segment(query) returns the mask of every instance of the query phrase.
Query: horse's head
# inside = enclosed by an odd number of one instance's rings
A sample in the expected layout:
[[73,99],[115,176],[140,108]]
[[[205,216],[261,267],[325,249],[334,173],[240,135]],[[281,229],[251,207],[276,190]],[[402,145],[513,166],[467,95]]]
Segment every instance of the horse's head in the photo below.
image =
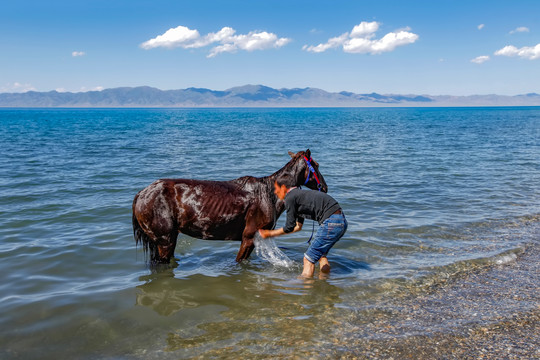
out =
[[305,151],[301,151],[295,154],[289,151],[291,158],[290,165],[292,167],[288,170],[295,176],[296,182],[296,186],[305,186],[314,190],[320,190],[326,193],[328,189],[327,185],[322,175],[319,170],[319,165],[316,161],[312,159],[309,148]]

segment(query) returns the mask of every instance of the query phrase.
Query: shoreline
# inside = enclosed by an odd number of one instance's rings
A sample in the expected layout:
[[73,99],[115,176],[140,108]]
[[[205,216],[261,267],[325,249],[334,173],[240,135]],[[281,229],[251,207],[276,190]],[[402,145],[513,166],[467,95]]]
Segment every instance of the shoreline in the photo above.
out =
[[[426,359],[540,359],[540,294],[538,290],[540,282],[540,244],[534,237],[538,235],[540,229],[536,224],[531,227],[531,241],[512,262],[494,263],[482,269],[460,274],[420,292],[412,292],[403,297],[375,301],[362,309],[340,308],[329,307],[323,319],[309,318],[301,320],[304,324],[300,334],[292,333],[287,336],[277,336],[270,342],[245,338],[234,346],[215,348],[201,352],[189,358],[229,358],[234,356],[239,358],[322,359]],[[279,323],[286,334],[288,329],[285,323]],[[306,334],[314,335],[308,340],[302,336]]]
[[538,290],[540,281],[540,247],[538,242],[533,240],[522,254],[513,262],[505,264],[495,264],[477,273],[470,273],[447,284],[438,286],[424,295],[416,297],[412,296],[397,304],[391,301],[376,306],[379,314],[367,319],[360,313],[352,322],[358,324],[347,330],[337,342],[333,340],[334,348],[342,348],[331,352],[331,358],[384,359],[402,359],[406,358],[421,359],[446,358],[473,359],[527,359],[540,358],[540,294]]
[[540,344],[538,336],[540,332],[540,310],[536,309],[529,312],[515,314],[512,318],[504,319],[499,322],[487,325],[478,325],[470,328],[463,334],[458,333],[440,334],[432,336],[420,335],[401,338],[394,338],[383,340],[360,341],[355,344],[357,351],[333,352],[331,358],[376,359],[447,359],[451,358],[464,359],[540,359]]

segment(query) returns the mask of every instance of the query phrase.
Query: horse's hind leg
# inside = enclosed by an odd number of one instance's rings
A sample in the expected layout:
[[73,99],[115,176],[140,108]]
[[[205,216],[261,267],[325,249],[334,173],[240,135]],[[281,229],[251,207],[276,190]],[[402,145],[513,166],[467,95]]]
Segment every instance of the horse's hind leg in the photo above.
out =
[[154,253],[154,257],[151,262],[166,264],[168,264],[174,255],[175,248],[177,243],[177,239],[178,233],[176,232],[172,232],[167,236],[163,236],[156,241],[155,245],[157,249]]

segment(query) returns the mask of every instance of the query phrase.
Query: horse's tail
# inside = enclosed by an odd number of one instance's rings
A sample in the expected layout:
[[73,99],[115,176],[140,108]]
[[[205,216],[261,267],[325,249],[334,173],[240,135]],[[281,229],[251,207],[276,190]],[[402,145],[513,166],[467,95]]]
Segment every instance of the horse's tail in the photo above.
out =
[[[133,232],[134,238],[137,246],[142,243],[145,257],[149,255],[151,261],[155,258],[157,251],[157,247],[150,237],[145,233],[140,224],[135,214],[135,210],[133,206],[132,218]],[[134,203],[134,205],[137,198],[136,196]]]

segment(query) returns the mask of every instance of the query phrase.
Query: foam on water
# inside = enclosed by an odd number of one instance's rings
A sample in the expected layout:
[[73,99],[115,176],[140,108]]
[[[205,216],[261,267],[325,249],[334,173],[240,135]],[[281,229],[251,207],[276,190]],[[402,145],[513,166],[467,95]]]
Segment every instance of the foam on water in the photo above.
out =
[[501,265],[510,263],[516,260],[517,258],[517,254],[513,253],[509,254],[507,254],[496,257],[494,261],[497,265]]
[[293,266],[294,262],[284,253],[278,248],[276,244],[272,238],[268,238],[264,239],[257,233],[255,234],[254,241],[257,256],[269,262],[273,265],[276,266],[289,268]]

